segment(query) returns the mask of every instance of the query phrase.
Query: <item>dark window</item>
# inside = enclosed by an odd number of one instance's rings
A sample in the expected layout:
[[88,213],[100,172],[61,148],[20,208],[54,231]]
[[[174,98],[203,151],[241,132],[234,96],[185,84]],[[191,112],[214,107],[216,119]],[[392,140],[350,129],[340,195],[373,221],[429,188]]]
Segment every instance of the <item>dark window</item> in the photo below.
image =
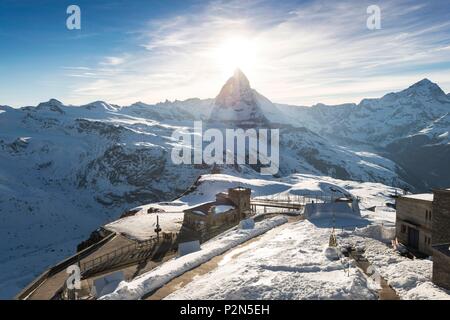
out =
[[404,225],[401,226],[401,231],[402,233],[406,233],[406,226]]
[[431,210],[426,210],[426,220],[431,220],[432,219],[431,216]]

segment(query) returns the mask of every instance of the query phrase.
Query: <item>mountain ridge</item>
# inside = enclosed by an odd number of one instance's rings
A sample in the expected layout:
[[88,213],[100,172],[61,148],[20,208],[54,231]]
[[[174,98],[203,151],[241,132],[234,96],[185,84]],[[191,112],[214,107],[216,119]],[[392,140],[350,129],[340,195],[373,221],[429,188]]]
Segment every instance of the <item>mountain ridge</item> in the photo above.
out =
[[[179,166],[173,164],[170,157],[171,149],[181,143],[172,138],[173,130],[180,129],[188,132],[196,119],[208,122],[216,99],[192,99],[151,105],[139,102],[128,106],[118,106],[102,101],[96,101],[80,106],[67,106],[55,98],[33,107],[12,108],[5,106],[0,107],[0,225],[10,232],[0,234],[0,264],[5,273],[0,282],[11,295],[49,265],[70,255],[74,247],[100,225],[115,219],[126,210],[143,204],[172,199],[189,188],[199,175],[213,172],[214,168],[202,164]],[[450,121],[448,104],[431,95],[408,98],[403,97],[389,102],[372,101],[363,107],[351,104],[341,105],[335,108],[324,105],[313,107],[300,107],[274,104],[244,82],[249,101],[270,121],[270,125],[280,128],[280,175],[287,176],[297,173],[304,173],[356,181],[380,182],[425,191],[429,188],[450,183],[450,177],[438,172],[447,166],[445,160],[449,158],[448,130]],[[249,166],[222,166],[217,170],[240,176],[257,174]],[[417,163],[412,155],[423,154]],[[427,158],[426,154],[441,155]]]

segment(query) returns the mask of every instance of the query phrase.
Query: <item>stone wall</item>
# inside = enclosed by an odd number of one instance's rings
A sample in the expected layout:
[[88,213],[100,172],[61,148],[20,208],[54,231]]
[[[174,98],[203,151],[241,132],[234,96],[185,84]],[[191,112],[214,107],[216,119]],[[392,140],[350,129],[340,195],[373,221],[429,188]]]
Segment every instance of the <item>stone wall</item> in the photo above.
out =
[[433,234],[432,238],[433,244],[450,243],[450,190],[434,190],[433,213],[432,222],[433,220]]
[[250,212],[250,206],[251,190],[246,188],[232,188],[228,190],[228,194],[229,198],[237,207],[240,212],[241,216],[242,219],[246,218],[245,213]]
[[433,283],[437,285],[446,289],[450,290],[450,257],[442,253],[438,250],[434,249],[433,252],[433,272],[432,279]]

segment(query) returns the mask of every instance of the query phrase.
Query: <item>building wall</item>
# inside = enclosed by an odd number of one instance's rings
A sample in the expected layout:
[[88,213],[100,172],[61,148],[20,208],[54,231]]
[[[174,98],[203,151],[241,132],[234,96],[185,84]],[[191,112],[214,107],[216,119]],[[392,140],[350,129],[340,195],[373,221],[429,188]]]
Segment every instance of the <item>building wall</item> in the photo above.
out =
[[245,215],[243,213],[251,211],[250,210],[250,203],[251,191],[250,189],[238,188],[233,188],[228,190],[229,199],[237,206],[242,218],[245,218]]
[[431,201],[417,200],[419,199],[403,198],[401,197],[397,199],[396,208],[396,236],[400,243],[408,246],[408,229],[411,228],[417,229],[419,232],[418,250],[423,253],[431,256],[433,252],[431,246],[433,244],[432,235],[433,208]]
[[184,220],[183,222],[185,226],[193,230],[198,231],[202,231],[207,228],[208,220],[208,215],[202,216],[194,213],[188,210],[186,210],[184,216]]
[[196,214],[189,210],[185,210],[184,222],[185,226],[194,230],[202,233],[207,232],[218,227],[225,226],[229,226],[236,225],[240,220],[240,215],[238,209],[234,209],[225,213],[215,214],[211,211],[206,215],[202,215]]
[[212,207],[208,209],[208,213],[204,215],[200,215],[193,212],[197,209],[189,209],[184,211],[184,224],[186,227],[199,233],[203,236],[210,235],[238,224],[240,220],[245,219],[250,212],[250,204],[251,190],[244,188],[232,188],[228,190],[228,194],[224,193],[217,194],[216,199],[216,203],[217,205],[226,203],[233,204],[236,208],[220,214],[215,214]]
[[437,250],[433,250],[433,272],[432,279],[433,283],[437,285],[446,289],[450,290],[450,257],[445,255]]
[[437,244],[448,243],[450,242],[450,190],[434,190],[433,213],[433,244]]

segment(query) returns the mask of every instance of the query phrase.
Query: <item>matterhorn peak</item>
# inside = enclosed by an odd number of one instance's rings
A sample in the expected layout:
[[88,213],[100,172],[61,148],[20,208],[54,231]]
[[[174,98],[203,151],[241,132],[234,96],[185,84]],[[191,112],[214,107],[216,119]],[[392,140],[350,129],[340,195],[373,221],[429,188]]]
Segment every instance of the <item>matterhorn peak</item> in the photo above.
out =
[[268,122],[259,105],[258,100],[255,95],[255,91],[250,87],[250,83],[247,77],[240,69],[236,69],[232,77],[228,79],[215,100],[214,105],[211,115],[210,120],[214,122],[229,122],[232,124],[239,126],[258,126],[269,123]]
[[219,94],[216,98],[216,104],[220,104],[224,107],[230,107],[239,102],[240,101],[246,101],[250,102],[252,98],[252,92],[248,78],[245,75],[240,69],[236,69],[232,77],[228,79],[228,80],[222,88]]
[[245,74],[243,73],[241,69],[237,68],[236,68],[233,75],[232,79],[234,79],[238,81],[249,85],[249,81]]

